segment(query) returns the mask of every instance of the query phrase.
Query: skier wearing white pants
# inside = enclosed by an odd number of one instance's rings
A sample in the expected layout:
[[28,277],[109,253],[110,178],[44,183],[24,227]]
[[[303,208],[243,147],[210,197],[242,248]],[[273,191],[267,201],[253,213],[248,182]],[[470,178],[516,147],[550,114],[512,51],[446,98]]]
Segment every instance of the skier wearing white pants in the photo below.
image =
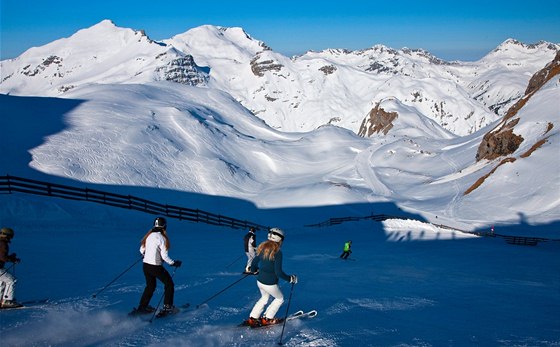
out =
[[[282,320],[274,317],[284,301],[283,295],[278,285],[279,278],[294,284],[297,283],[297,275],[287,275],[282,268],[282,252],[280,249],[284,238],[284,234],[282,230],[278,228],[271,228],[268,234],[268,240],[260,244],[257,250],[257,255],[251,264],[251,270],[254,274],[258,269],[257,285],[261,294],[261,298],[257,301],[252,310],[248,319],[243,322],[244,325],[257,326],[276,324]],[[260,317],[271,296],[274,298],[262,317]]]
[[15,284],[17,281],[15,277],[4,267],[6,262],[18,263],[20,262],[15,253],[9,254],[9,244],[14,236],[14,232],[13,229],[4,227],[5,228],[0,229],[0,308],[12,308],[21,307],[22,305],[15,300]]

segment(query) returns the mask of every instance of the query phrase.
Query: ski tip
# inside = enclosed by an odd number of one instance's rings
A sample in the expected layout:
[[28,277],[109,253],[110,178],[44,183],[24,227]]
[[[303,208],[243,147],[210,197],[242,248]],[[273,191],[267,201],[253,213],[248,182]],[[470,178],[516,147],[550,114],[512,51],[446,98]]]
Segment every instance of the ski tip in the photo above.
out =
[[209,307],[208,304],[204,303],[202,304],[200,304],[196,305],[196,309],[205,308]]

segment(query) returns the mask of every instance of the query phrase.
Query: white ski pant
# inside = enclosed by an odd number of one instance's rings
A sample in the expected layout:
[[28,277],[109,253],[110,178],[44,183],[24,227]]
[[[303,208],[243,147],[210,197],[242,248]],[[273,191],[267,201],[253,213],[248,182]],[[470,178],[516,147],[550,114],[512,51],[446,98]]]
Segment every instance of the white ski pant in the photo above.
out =
[[259,289],[261,294],[261,298],[257,301],[252,310],[249,317],[259,318],[269,300],[271,295],[274,299],[268,307],[265,313],[264,312],[264,317],[270,319],[274,318],[277,312],[284,301],[283,296],[278,284],[270,285],[263,284],[257,280],[257,285]]
[[15,292],[15,288],[16,278],[9,272],[4,269],[0,269],[0,301],[14,300]]
[[246,253],[248,260],[247,259],[246,271],[249,272],[250,270],[251,264],[254,258],[255,258],[255,253],[256,255],[255,249],[249,249],[248,253],[247,251]]

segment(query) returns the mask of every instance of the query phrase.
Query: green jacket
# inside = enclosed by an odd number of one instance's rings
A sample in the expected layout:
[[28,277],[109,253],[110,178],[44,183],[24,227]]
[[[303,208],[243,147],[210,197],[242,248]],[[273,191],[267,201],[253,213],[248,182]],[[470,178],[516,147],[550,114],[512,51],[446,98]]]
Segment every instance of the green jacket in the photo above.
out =
[[344,245],[344,252],[346,252],[350,251],[351,245],[351,243],[350,242],[346,242]]

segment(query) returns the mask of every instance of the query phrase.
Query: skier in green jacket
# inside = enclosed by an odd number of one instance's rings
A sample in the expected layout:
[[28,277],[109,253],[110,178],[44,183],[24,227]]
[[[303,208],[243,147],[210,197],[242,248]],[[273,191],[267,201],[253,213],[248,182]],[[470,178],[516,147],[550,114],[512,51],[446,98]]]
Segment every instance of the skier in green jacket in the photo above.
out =
[[351,253],[352,253],[351,249],[352,241],[350,240],[344,244],[343,252],[340,257],[341,258],[345,260],[347,259],[350,254]]

